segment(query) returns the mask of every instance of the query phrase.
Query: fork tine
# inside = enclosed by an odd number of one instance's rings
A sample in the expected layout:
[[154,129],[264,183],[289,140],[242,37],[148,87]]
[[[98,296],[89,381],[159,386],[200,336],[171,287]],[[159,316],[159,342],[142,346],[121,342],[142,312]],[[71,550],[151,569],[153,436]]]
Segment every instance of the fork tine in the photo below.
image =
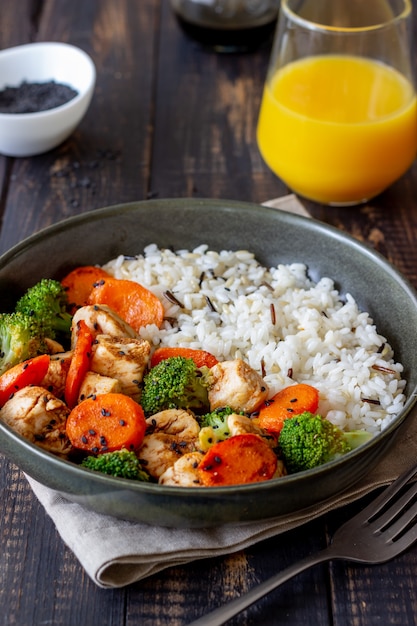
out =
[[356,521],[364,523],[373,518],[389,503],[408,481],[415,477],[417,470],[417,464],[397,478],[390,486],[385,488],[381,494],[376,498],[356,516]]
[[414,543],[417,539],[417,524],[412,525],[399,539],[394,541],[387,545],[392,549],[391,556],[396,556],[404,551]]
[[[380,532],[389,537],[391,541],[396,541],[396,537],[402,533],[406,534],[407,530],[407,526],[411,525],[416,517],[417,513],[417,503],[415,502],[412,506],[404,511],[394,522],[394,523],[389,526],[385,525],[386,526],[381,528],[376,532]],[[414,521],[414,525],[416,522]]]
[[405,508],[413,499],[417,493],[417,481],[408,488],[408,490],[404,493],[396,501],[393,497],[387,502],[391,503],[388,509],[380,507],[379,511],[383,510],[382,515],[378,515],[378,512],[374,512],[374,514],[369,517],[369,523],[373,526],[377,526],[378,530],[382,530],[393,520],[398,517]]

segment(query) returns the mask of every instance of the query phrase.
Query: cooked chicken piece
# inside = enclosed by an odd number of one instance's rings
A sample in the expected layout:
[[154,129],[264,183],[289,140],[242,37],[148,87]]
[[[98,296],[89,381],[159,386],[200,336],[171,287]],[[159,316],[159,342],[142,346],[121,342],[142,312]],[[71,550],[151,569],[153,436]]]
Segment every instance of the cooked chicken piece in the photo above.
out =
[[151,348],[149,341],[136,338],[119,337],[115,337],[105,334],[98,334],[92,348],[92,357],[90,365],[91,371],[109,377],[119,380],[121,387],[123,393],[131,397],[137,402],[140,397],[140,386],[149,358]]
[[195,447],[193,443],[176,436],[160,432],[144,436],[144,440],[138,454],[139,459],[146,471],[153,477],[157,479],[184,454],[195,451]]
[[256,421],[246,416],[237,414],[232,414],[227,417],[227,424],[230,432],[230,436],[234,436],[249,433],[260,435],[273,449],[277,446],[277,440],[270,434],[265,431],[257,425]]
[[63,346],[60,343],[53,339],[47,338],[45,338],[45,342],[47,346],[48,350],[48,353],[52,355],[57,353],[61,353],[65,350]]
[[220,362],[211,368],[212,381],[208,393],[211,410],[229,405],[234,411],[244,411],[249,413],[255,411],[267,397],[268,393],[268,388],[265,382],[260,375],[245,362],[240,359]]
[[159,479],[158,483],[165,485],[192,487],[197,487],[201,485],[197,468],[204,455],[199,452],[193,452],[184,455],[174,463],[175,464],[166,470]]
[[89,371],[85,376],[81,385],[78,398],[78,403],[89,397],[95,396],[107,393],[122,393],[122,388],[119,380],[106,376],[101,375],[91,371]]
[[61,399],[64,395],[66,377],[72,358],[72,350],[51,355],[49,366],[46,374],[40,385],[57,397]]
[[278,459],[277,463],[277,467],[275,472],[272,478],[278,478],[283,477],[287,475],[287,471],[284,462],[280,459]]
[[162,432],[166,434],[175,435],[187,440],[197,440],[199,435],[200,427],[197,421],[189,411],[182,409],[167,409],[155,414],[147,419],[148,431],[153,433]]
[[87,305],[77,310],[73,317],[72,326],[72,349],[76,343],[77,327],[77,321],[83,320],[94,334],[104,334],[116,337],[125,337],[136,338],[137,334],[134,329],[130,326],[115,312],[105,305]]
[[28,386],[17,391],[5,404],[0,411],[0,418],[14,430],[21,435],[45,450],[64,457],[71,451],[72,447],[65,431],[67,417],[70,411],[64,402],[60,400],[41,386]]

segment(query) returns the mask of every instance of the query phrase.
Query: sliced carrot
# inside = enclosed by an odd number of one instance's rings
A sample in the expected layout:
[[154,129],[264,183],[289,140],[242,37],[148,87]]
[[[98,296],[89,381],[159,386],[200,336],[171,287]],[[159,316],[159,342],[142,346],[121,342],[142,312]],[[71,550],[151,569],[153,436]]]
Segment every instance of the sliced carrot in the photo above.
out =
[[113,310],[124,320],[137,331],[142,327],[152,323],[159,327],[163,324],[164,310],[161,301],[149,290],[138,283],[129,280],[110,278],[105,278],[94,285],[93,289],[88,298],[88,304],[105,304]]
[[271,479],[277,468],[277,457],[268,444],[259,436],[251,433],[237,435],[213,445],[204,456],[198,467],[198,471],[201,482],[204,486],[215,486],[232,485],[259,482]]
[[258,423],[264,429],[278,434],[281,430],[285,419],[295,416],[307,411],[313,413],[317,411],[319,400],[319,393],[317,389],[307,384],[301,383],[287,387],[280,391],[262,405],[259,410],[258,415]]
[[50,359],[49,355],[45,354],[27,360],[14,366],[5,372],[0,377],[0,407],[4,405],[11,396],[18,390],[30,385],[40,385],[48,370]]
[[95,283],[104,278],[110,275],[104,270],[95,266],[81,266],[74,269],[61,280],[61,284],[63,285],[67,294],[69,305],[73,314],[76,309],[87,304],[88,297],[92,290]]
[[209,352],[203,350],[181,347],[161,347],[156,349],[151,358],[150,366],[153,367],[163,360],[176,356],[180,356],[192,359],[198,368],[205,366],[210,368],[217,364],[218,362],[217,358]]
[[131,398],[121,393],[106,393],[80,402],[71,412],[67,418],[66,429],[67,434],[73,446],[79,449],[94,453],[109,452],[123,448],[130,450],[137,449],[141,444],[145,435],[146,425],[145,417],[142,408]]
[[80,388],[83,380],[89,369],[91,359],[94,336],[84,320],[81,319],[77,324],[77,338],[75,344],[71,361],[66,378],[64,396],[65,402],[71,410],[77,403]]

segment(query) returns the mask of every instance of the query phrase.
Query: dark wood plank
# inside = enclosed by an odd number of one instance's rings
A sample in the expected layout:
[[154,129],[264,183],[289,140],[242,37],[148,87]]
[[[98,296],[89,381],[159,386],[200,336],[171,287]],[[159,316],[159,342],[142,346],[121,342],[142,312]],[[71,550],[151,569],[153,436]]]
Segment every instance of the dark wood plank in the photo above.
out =
[[2,49],[27,43],[32,41],[36,36],[39,22],[42,3],[32,0],[21,0],[17,9],[17,4],[10,2],[2,2],[2,10],[0,24],[0,49]]
[[150,148],[152,121],[153,78],[155,59],[155,29],[158,23],[159,6],[151,0],[143,0],[139,6],[126,0],[115,4],[109,0],[98,3],[87,3],[82,0],[46,1],[37,40],[58,40],[78,45],[92,56],[97,68],[98,78],[92,104],[83,121],[71,138],[55,150],[31,159],[15,159],[10,178],[2,232],[0,240],[0,249],[4,251],[23,238],[45,226],[72,215],[108,205],[143,199],[147,196],[150,167]]
[[[1,498],[3,514],[0,518],[0,532],[2,539],[0,558],[1,585],[0,590],[0,626],[19,625],[28,626],[52,623],[65,625],[80,624],[123,624],[124,614],[124,592],[100,592],[87,577],[78,562],[59,537],[52,522],[46,515],[18,469],[0,458],[0,468],[2,479]],[[95,621],[98,614],[102,615],[99,621]]]
[[267,168],[261,159],[256,142],[256,126],[258,113],[269,56],[268,48],[248,55],[219,55],[206,50],[184,36],[167,3],[163,3],[162,28],[164,34],[160,47],[156,102],[154,151],[152,177],[152,192],[160,197],[215,197],[259,202],[285,194],[287,189]]
[[[300,545],[299,531],[293,531],[258,544],[244,551],[222,558],[204,560],[165,571],[156,576],[128,588],[128,603],[127,626],[133,626],[150,616],[159,624],[181,626],[244,593],[252,587],[300,558],[301,550],[310,551],[318,550],[324,543],[323,528],[321,521],[309,523],[303,530],[303,546]],[[317,624],[328,625],[327,584],[327,571],[326,566],[305,572],[294,584],[285,586],[267,597],[230,622],[230,624],[253,626],[260,624],[267,626],[278,624],[285,626]],[[305,599],[302,603],[297,600],[298,594]]]
[[[256,123],[269,54],[265,49],[250,55],[219,56],[206,51],[183,36],[169,8],[169,3],[158,0],[93,2],[85,0],[19,0],[18,10],[7,0],[0,0],[0,48],[32,40],[55,39],[77,44],[93,56],[99,72],[95,97],[87,117],[68,142],[49,154],[31,159],[0,159],[0,211],[4,216],[0,247],[3,251],[24,237],[56,220],[105,205],[145,198],[149,195],[234,198],[259,202],[288,192],[261,160],[256,143]],[[62,541],[19,471],[0,457],[0,482],[2,509],[0,520],[0,626],[37,626],[43,624],[65,626],[182,625],[238,594],[325,543],[324,528],[321,520],[228,557],[197,562],[171,569],[122,590],[104,590],[97,588]],[[328,625],[413,624],[417,613],[415,576],[417,553],[413,550],[391,563],[374,569],[338,564],[319,566],[290,581],[232,623],[297,626],[310,623]],[[355,209],[336,209],[305,203],[314,216],[347,231],[381,252],[417,285],[416,210],[417,166],[379,198]],[[327,517],[331,531],[355,506]]]
[[[417,563],[417,554],[414,548],[389,563],[374,566],[350,565],[336,561],[330,565],[331,595],[333,603],[334,626],[377,626],[384,624],[413,625],[417,623],[417,592],[414,573]],[[359,503],[355,503],[341,511],[334,512],[328,516],[329,527],[331,532],[345,521],[347,516],[355,514],[360,508],[371,500],[370,495]]]

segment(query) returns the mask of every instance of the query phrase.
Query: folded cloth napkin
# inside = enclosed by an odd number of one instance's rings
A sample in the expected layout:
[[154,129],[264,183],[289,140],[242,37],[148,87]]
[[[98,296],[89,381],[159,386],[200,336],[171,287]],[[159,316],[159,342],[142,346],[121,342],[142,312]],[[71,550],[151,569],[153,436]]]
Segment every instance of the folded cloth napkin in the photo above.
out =
[[[196,560],[233,553],[263,540],[284,532],[316,518],[331,510],[349,503],[363,496],[376,488],[389,483],[417,461],[417,422],[410,417],[402,428],[392,448],[381,462],[362,480],[346,491],[324,502],[298,512],[263,522],[255,522],[205,529],[178,529],[155,527],[121,520],[93,512],[78,504],[70,502],[54,491],[43,486],[27,475],[27,479],[35,494],[55,524],[62,539],[73,552],[87,573],[98,586],[105,588],[117,588],[135,582],[169,567]],[[268,202],[269,206],[309,216],[294,195]]]

